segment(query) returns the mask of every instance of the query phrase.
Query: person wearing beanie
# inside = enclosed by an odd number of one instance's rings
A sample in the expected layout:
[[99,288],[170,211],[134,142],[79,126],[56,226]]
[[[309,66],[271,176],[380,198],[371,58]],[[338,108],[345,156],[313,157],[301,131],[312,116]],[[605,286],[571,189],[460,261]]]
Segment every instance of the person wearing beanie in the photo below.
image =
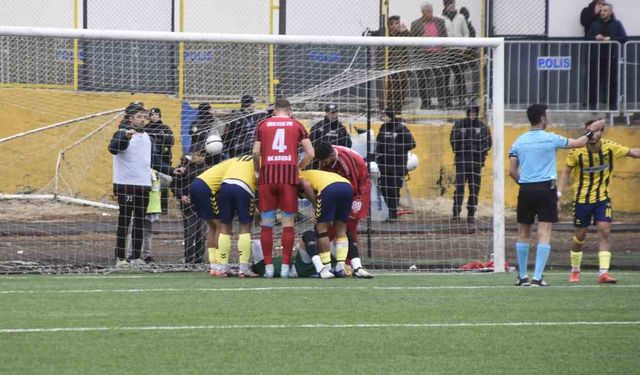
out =
[[240,100],[240,109],[232,112],[232,116],[231,120],[226,126],[222,135],[222,140],[224,148],[222,151],[232,157],[247,155],[251,155],[254,140],[255,132],[258,123],[267,117],[267,113],[263,111],[256,111],[255,106],[255,101],[252,95],[244,94]]
[[460,216],[464,197],[465,185],[469,185],[469,194],[467,204],[467,221],[470,231],[475,231],[475,215],[481,183],[481,171],[492,143],[490,131],[486,124],[478,119],[479,107],[475,106],[467,109],[467,115],[465,119],[455,121],[450,136],[450,143],[455,156],[455,187],[452,223],[459,224]]
[[375,158],[380,170],[380,175],[379,184],[382,194],[389,209],[389,221],[396,221],[398,218],[397,212],[402,184],[407,173],[407,164],[408,152],[416,147],[416,143],[409,129],[400,121],[396,117],[396,112],[388,108],[383,111],[381,118],[383,122],[376,138]]
[[350,148],[352,145],[352,141],[350,136],[345,127],[339,119],[338,117],[339,109],[335,103],[327,103],[324,108],[325,112],[325,117],[311,127],[309,138],[314,147],[321,143],[327,143],[334,145]]
[[[160,108],[155,107],[149,110],[149,122],[145,128],[151,139],[163,162],[168,165],[172,165],[172,147],[175,142],[174,134],[170,127],[162,122],[162,114]],[[166,214],[168,209],[168,189],[165,188],[161,190],[161,200],[162,214]]]
[[199,105],[196,117],[193,121],[189,132],[191,144],[189,149],[189,153],[192,157],[197,156],[204,156],[206,165],[212,166],[218,163],[222,160],[222,154],[212,155],[208,155],[205,150],[206,140],[209,135],[216,134],[220,134],[223,127],[222,123],[214,114],[212,107],[210,103],[204,102]]

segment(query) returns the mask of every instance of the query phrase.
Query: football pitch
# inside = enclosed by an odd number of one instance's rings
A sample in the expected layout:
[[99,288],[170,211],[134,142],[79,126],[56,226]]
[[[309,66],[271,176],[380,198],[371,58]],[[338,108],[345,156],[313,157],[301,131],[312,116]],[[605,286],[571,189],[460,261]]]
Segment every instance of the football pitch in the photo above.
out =
[[0,276],[0,374],[135,373],[139,374],[218,373],[286,374],[309,373],[451,373],[490,374],[637,373],[640,342],[640,272],[617,272],[618,285],[597,285],[595,272],[584,272],[581,285],[568,285],[566,272],[545,275],[551,288],[514,287],[515,274],[379,274],[372,280],[347,279],[331,280],[303,279],[213,279],[202,273],[162,274],[142,274],[122,273],[100,276]]

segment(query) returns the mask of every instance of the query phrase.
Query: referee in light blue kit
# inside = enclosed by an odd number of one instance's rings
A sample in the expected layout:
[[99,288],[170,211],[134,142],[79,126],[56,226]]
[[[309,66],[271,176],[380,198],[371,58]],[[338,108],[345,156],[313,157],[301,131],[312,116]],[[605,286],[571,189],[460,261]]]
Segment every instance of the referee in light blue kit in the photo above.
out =
[[[604,127],[604,120],[596,121],[589,127],[584,135],[576,139],[571,139],[549,132],[545,131],[548,124],[547,113],[547,106],[542,104],[533,104],[527,108],[527,116],[531,125],[530,130],[516,139],[511,148],[509,154],[510,161],[509,174],[514,181],[520,185],[517,207],[517,220],[519,224],[518,240],[516,244],[516,250],[519,272],[516,286],[545,286],[549,285],[543,280],[543,274],[550,251],[550,244],[552,224],[558,221],[558,211],[557,207],[558,193],[556,187],[557,174],[556,169],[556,149],[561,148],[577,148],[585,146],[593,136],[593,132]],[[528,257],[532,226],[537,215],[538,221],[538,241],[534,274],[530,282],[527,272]]]

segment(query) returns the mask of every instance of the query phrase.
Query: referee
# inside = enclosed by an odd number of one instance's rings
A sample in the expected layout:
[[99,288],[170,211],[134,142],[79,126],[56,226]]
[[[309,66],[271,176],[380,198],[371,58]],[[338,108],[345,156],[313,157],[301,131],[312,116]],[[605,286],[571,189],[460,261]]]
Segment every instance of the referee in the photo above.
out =
[[[550,251],[550,244],[552,224],[558,221],[556,174],[556,149],[561,148],[573,148],[584,147],[593,136],[593,132],[604,128],[604,120],[597,121],[588,127],[584,135],[576,139],[569,139],[553,133],[545,131],[548,124],[547,113],[547,106],[542,104],[533,104],[527,108],[527,116],[531,126],[530,130],[516,139],[511,148],[509,154],[510,161],[509,174],[515,182],[520,185],[517,208],[517,220],[519,224],[518,240],[516,244],[516,250],[519,272],[516,286],[548,286],[543,279],[543,274]],[[532,225],[538,216],[538,243],[536,251],[536,259],[533,279],[529,281],[527,270],[529,247]]]

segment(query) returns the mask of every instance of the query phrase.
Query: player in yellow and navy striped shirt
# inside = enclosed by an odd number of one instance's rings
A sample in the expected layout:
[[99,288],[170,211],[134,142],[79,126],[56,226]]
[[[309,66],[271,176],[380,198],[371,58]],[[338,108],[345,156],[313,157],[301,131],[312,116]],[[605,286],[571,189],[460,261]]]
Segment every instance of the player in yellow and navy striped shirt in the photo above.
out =
[[[612,178],[615,161],[627,157],[640,158],[640,148],[633,149],[602,138],[605,129],[594,131],[594,136],[585,147],[575,149],[570,152],[566,160],[566,167],[560,176],[558,190],[558,195],[561,196],[561,189],[571,177],[573,181],[574,199],[574,225],[573,248],[570,253],[572,268],[569,281],[574,284],[580,282],[580,266],[582,258],[582,246],[586,238],[588,226],[593,223],[597,226],[599,241],[599,272],[598,283],[608,283],[612,284],[618,281],[608,273],[611,257],[609,236],[611,228],[612,216],[612,210],[609,187]],[[586,128],[595,121],[589,121],[585,124]]]
[[210,263],[210,273],[213,277],[218,275],[219,260],[218,239],[221,227],[220,212],[218,205],[218,193],[224,177],[226,173],[233,164],[233,159],[229,159],[215,165],[199,175],[192,183],[189,188],[189,196],[190,202],[194,204],[196,213],[199,218],[207,222],[209,229],[207,235],[207,244]]
[[252,155],[245,155],[230,160],[232,164],[225,174],[222,181],[218,196],[218,202],[220,210],[220,217],[222,224],[218,242],[222,268],[216,276],[226,278],[228,270],[228,260],[231,247],[232,225],[237,212],[239,226],[238,251],[240,269],[237,277],[257,277],[258,275],[249,269],[249,260],[251,253],[251,230],[254,212],[254,201],[256,186],[255,170]]
[[[298,173],[302,190],[316,208],[315,219],[319,251],[319,255],[311,258],[321,278],[341,277],[345,276],[344,267],[348,252],[348,240],[346,227],[351,209],[353,190],[350,181],[336,173],[318,170],[309,170]],[[337,262],[334,275],[330,271],[331,266],[330,243],[327,231],[332,223],[335,229],[336,237],[336,256]]]

